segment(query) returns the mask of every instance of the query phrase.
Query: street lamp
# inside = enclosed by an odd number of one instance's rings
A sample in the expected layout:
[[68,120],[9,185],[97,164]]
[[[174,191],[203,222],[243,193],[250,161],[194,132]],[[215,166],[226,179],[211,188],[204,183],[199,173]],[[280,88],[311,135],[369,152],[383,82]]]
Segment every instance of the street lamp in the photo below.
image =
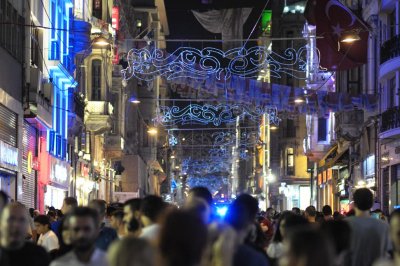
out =
[[340,41],[340,42],[345,43],[352,43],[361,40],[361,37],[359,35],[359,30],[355,30],[346,32],[341,36]]
[[92,45],[94,45],[104,47],[109,46],[110,44],[109,40],[103,37],[103,36],[99,36],[95,38],[92,41]]
[[153,127],[149,127],[151,128],[148,128],[147,132],[151,135],[153,136],[157,134],[158,132],[157,128]]

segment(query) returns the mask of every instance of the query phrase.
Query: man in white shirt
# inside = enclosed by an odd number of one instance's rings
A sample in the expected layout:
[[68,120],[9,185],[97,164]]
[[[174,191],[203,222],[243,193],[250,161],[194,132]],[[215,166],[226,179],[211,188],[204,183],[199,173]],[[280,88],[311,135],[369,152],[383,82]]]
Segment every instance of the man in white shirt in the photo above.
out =
[[95,244],[99,233],[100,224],[98,214],[95,210],[85,207],[78,207],[70,213],[69,224],[70,236],[73,247],[73,250],[51,263],[51,266],[68,266],[72,265],[77,266],[108,266],[105,253],[99,249],[97,249]]
[[46,249],[47,252],[51,252],[51,251],[59,249],[59,243],[58,238],[54,232],[50,229],[50,220],[48,216],[44,215],[40,215],[34,218],[34,223],[36,230],[36,232],[41,235],[40,236],[37,243],[39,245]]

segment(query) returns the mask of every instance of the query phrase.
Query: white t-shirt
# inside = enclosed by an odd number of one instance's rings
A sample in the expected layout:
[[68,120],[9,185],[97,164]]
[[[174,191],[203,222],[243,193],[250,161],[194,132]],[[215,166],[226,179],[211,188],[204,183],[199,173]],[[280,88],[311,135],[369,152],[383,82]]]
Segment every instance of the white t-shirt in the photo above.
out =
[[37,243],[41,246],[46,249],[47,252],[49,252],[56,249],[59,249],[59,243],[58,238],[55,233],[51,230],[50,230],[45,234],[41,234],[39,238]]

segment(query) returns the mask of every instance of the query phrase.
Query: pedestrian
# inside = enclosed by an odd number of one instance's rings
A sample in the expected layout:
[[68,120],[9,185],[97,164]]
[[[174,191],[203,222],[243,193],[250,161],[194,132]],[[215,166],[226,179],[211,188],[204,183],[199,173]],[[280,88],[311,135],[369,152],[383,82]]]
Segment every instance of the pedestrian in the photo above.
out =
[[286,246],[285,250],[286,250],[285,256],[282,257],[279,262],[279,266],[333,266],[333,262],[334,260],[332,244],[329,241],[323,234],[312,227],[307,227],[303,228],[298,228],[290,233],[287,238]]
[[1,190],[0,191],[0,213],[1,213],[3,209],[7,204],[8,202],[8,198],[9,198],[6,192],[5,192]]
[[[134,199],[130,199],[125,202],[123,208],[124,216],[123,220],[126,226],[128,226],[132,219],[133,218],[137,220],[138,221],[140,221],[140,211],[141,199],[137,198],[132,198]],[[140,230],[141,227],[139,223],[140,228],[138,229]]]
[[55,250],[59,249],[59,242],[58,238],[54,232],[50,229],[50,220],[48,216],[44,215],[40,215],[34,218],[34,222],[36,230],[37,233],[40,234],[37,244],[41,246],[46,249],[47,252],[51,252]]
[[237,234],[237,243],[234,251],[233,264],[235,266],[240,266],[244,265],[251,266],[255,266],[269,265],[268,261],[264,254],[261,253],[245,243],[246,237],[247,239],[249,233],[254,227],[254,223],[258,210],[258,201],[250,195],[246,194],[242,194],[236,198],[234,202],[230,205],[225,219],[228,224],[232,226],[235,230]]
[[72,250],[72,244],[70,234],[69,219],[69,215],[65,216],[64,216],[61,222],[60,228],[60,232],[61,238],[59,238],[59,244],[60,246],[58,250],[54,250],[54,251],[50,253],[52,260],[56,259],[63,256],[64,255]]
[[15,203],[11,203],[5,206],[0,217],[0,231],[1,261],[1,265],[14,266],[49,266],[50,259],[47,253],[43,247],[38,246],[31,242],[26,240],[27,229],[29,225],[28,217],[28,213],[24,205],[16,202]]
[[344,218],[344,214],[343,216],[340,212],[336,211],[333,213],[333,219],[336,220],[343,220]]
[[289,233],[299,227],[304,227],[310,224],[303,216],[297,215],[290,211],[286,211],[282,213],[278,222],[278,226],[272,242],[267,249],[267,255],[271,258],[273,265],[276,265],[278,261],[284,254],[284,246],[283,244]]
[[324,221],[326,221],[333,220],[333,216],[332,216],[333,214],[332,209],[329,205],[325,205],[324,207],[323,205],[322,212]]
[[336,266],[349,265],[350,261],[350,243],[351,229],[349,225],[346,221],[340,220],[336,221],[332,219],[322,223],[320,228],[322,232],[327,238],[331,240],[334,248],[334,261],[333,265]]
[[69,219],[70,237],[73,248],[70,252],[52,262],[51,266],[108,266],[106,257],[106,253],[96,247],[96,241],[98,237],[100,225],[100,221],[98,213],[96,210],[86,207],[76,207],[69,215]]
[[207,227],[200,217],[193,212],[177,210],[169,213],[162,224],[161,227],[159,242],[159,247],[162,259],[161,266],[195,266],[200,265],[206,248],[207,240]]
[[48,211],[47,214],[48,218],[49,216],[50,224],[51,224],[56,221],[57,221],[57,216],[55,211]]
[[[78,205],[76,198],[72,197],[67,197],[63,200],[63,204],[61,210],[61,215],[64,216],[73,211]],[[51,230],[56,234],[60,241],[61,237],[60,230],[60,226],[62,222],[62,218],[60,219],[59,215],[57,219],[57,220],[52,223],[51,224]],[[52,210],[55,210],[53,206]]]
[[316,223],[317,212],[315,207],[311,205],[307,207],[304,214],[305,214],[305,218],[310,222],[308,223]]
[[390,216],[390,235],[393,245],[393,251],[392,256],[388,259],[382,259],[374,264],[374,266],[396,266],[400,265],[400,209],[395,209]]
[[106,215],[107,205],[106,201],[102,200],[93,200],[89,203],[89,207],[93,209],[98,212],[99,217],[100,221],[100,230],[99,235],[96,242],[96,246],[102,250],[107,252],[107,250],[110,245],[114,240],[118,239],[118,235],[116,231],[112,228],[107,226],[105,221]]
[[293,213],[299,215],[301,215],[301,211],[300,208],[296,207],[293,207],[292,210]]
[[[186,203],[186,207],[189,208],[196,206],[199,207],[203,206],[204,207],[200,209],[202,210],[198,209],[202,214],[204,219],[207,223],[211,223],[211,219],[214,211],[213,199],[212,195],[208,189],[209,188],[203,187],[194,187],[189,190],[188,197]],[[199,202],[204,202],[206,206],[204,206],[205,205]]]
[[385,256],[388,254],[390,242],[389,239],[389,228],[388,224],[379,219],[375,219],[370,216],[370,209],[372,208],[374,201],[372,192],[367,188],[359,188],[353,194],[355,216],[346,218],[346,220],[349,224],[352,230],[350,246],[350,251],[352,255],[351,260],[351,266],[359,266],[372,265],[376,260]]
[[156,251],[146,240],[132,237],[126,237],[122,239],[113,243],[109,248],[107,257],[110,266],[156,266]]
[[140,220],[143,226],[142,231],[140,237],[148,240],[152,242],[156,241],[158,237],[160,229],[160,225],[159,224],[161,216],[166,206],[161,197],[153,195],[148,195],[142,200],[141,205],[141,213]]
[[111,214],[110,223],[110,227],[114,229],[117,233],[119,239],[127,235],[126,227],[123,220],[124,216],[124,212],[120,210],[116,210]]

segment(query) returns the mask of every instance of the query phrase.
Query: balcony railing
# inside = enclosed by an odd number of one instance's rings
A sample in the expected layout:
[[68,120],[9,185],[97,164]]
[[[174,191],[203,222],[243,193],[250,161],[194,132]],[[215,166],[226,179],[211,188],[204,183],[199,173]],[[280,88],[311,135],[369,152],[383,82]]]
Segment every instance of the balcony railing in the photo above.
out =
[[113,111],[113,107],[112,106],[109,102],[103,101],[89,101],[87,105],[87,110],[90,114],[107,115],[111,115]]
[[380,131],[381,133],[392,129],[400,128],[400,107],[394,107],[387,110],[381,114]]
[[391,59],[398,57],[400,57],[400,35],[396,35],[389,40],[384,43],[381,48],[381,58],[380,63],[382,64]]

